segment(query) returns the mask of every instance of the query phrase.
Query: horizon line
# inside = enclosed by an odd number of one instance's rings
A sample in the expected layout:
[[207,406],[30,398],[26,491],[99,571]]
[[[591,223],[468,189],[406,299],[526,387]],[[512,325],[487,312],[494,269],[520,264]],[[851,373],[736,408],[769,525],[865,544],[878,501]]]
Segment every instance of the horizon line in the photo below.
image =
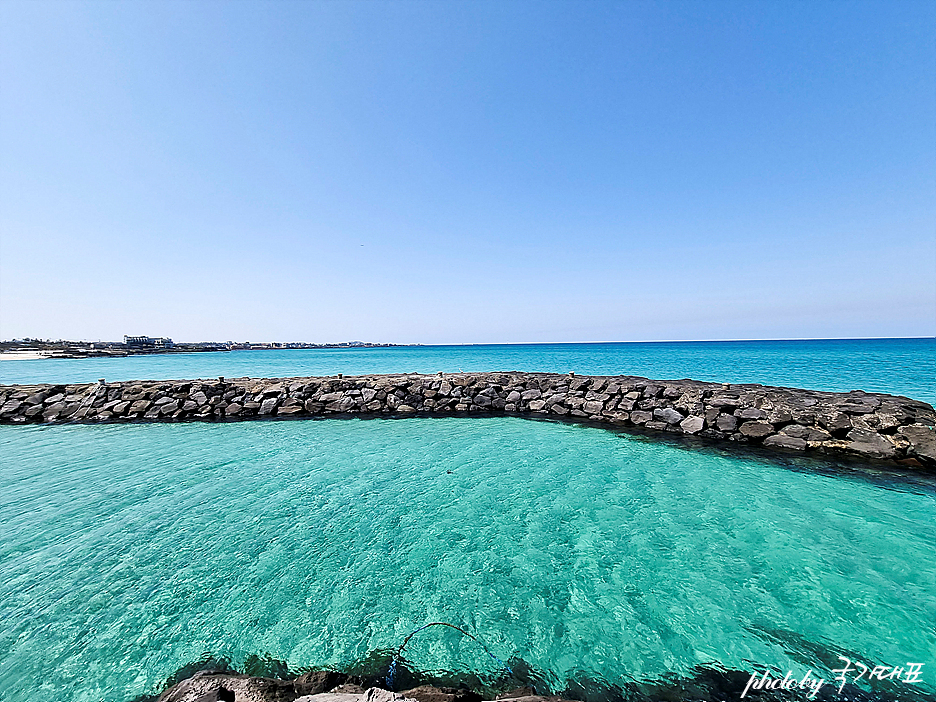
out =
[[662,339],[640,340],[611,340],[589,341],[553,341],[531,342],[469,342],[446,344],[405,344],[408,345],[439,346],[501,345],[526,345],[549,344],[592,344],[615,343],[701,343],[724,342],[765,341],[802,341],[825,340],[845,340],[936,339],[936,335],[912,336],[874,336],[852,337],[788,337],[766,338],[726,338],[704,339]]
[[[358,343],[386,346],[423,346],[430,347],[453,346],[476,346],[582,344],[676,343],[752,342],[757,341],[818,341],[881,340],[936,339],[936,335],[912,335],[910,336],[871,336],[849,337],[796,337],[685,339],[614,340],[574,341],[531,341],[509,342],[461,342],[441,343],[405,342],[362,342],[355,340],[336,342],[290,341],[259,341],[255,342],[227,340],[223,341],[173,341],[180,344],[217,343],[299,343],[326,346],[336,346],[341,344]],[[73,341],[84,343],[121,343],[108,341],[101,339],[56,339],[44,343],[67,342]],[[0,343],[12,343],[23,339],[0,340]],[[42,341],[30,336],[31,341]],[[278,350],[303,350],[301,349],[274,349]]]

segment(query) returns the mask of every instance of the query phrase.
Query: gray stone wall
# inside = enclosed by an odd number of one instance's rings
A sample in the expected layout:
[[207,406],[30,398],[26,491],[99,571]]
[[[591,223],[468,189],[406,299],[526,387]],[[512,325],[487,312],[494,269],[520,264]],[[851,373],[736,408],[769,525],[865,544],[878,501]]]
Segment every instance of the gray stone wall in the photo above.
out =
[[629,376],[598,377],[510,372],[422,375],[382,375],[343,377],[124,382],[77,385],[0,386],[0,424],[85,422],[170,421],[225,421],[259,418],[300,418],[349,415],[372,416],[418,414],[462,416],[500,414],[592,421],[625,427],[761,445],[770,449],[835,453],[897,461],[910,466],[936,469],[936,413],[931,405],[903,397],[864,392],[834,393],[755,385],[729,385],[688,380],[658,381]]

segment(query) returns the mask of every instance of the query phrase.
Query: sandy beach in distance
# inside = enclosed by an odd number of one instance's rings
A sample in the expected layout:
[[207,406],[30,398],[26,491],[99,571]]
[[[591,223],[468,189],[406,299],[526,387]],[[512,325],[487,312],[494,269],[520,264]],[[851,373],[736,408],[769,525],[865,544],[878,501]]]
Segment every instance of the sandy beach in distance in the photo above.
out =
[[46,358],[50,357],[47,353],[39,351],[25,350],[20,351],[4,351],[0,352],[0,360],[33,360]]

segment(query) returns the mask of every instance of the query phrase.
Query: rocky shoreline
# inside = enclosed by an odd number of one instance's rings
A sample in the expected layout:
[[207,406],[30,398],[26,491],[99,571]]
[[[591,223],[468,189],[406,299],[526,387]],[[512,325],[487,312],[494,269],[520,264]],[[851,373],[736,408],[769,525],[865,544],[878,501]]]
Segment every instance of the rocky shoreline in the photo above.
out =
[[930,404],[904,397],[858,391],[837,393],[747,384],[722,384],[688,380],[659,381],[630,376],[587,376],[510,372],[424,375],[411,374],[260,379],[244,378],[210,380],[100,382],[91,384],[0,386],[0,424],[219,421],[356,416],[369,417],[417,415],[466,416],[510,415],[592,422],[648,432],[758,445],[768,449],[799,452],[815,452],[897,462],[910,467],[936,469],[936,412]]
[[[309,672],[292,679],[282,680],[209,670],[200,672],[174,685],[159,696],[157,702],[291,702],[481,702],[482,696],[469,690],[423,685],[397,693],[378,687],[364,687],[349,676],[329,671]],[[553,698],[536,696],[532,689],[521,689],[497,699],[514,699],[518,702],[572,702]]]
[[480,702],[484,700],[518,702],[717,702],[740,698],[744,692],[747,698],[764,702],[832,702],[841,698],[858,702],[934,702],[934,696],[894,684],[878,682],[870,691],[849,682],[845,683],[842,697],[837,694],[837,686],[831,683],[816,691],[794,685],[785,689],[748,689],[751,678],[758,676],[742,671],[714,668],[697,668],[690,677],[669,677],[663,680],[645,683],[583,685],[556,695],[528,684],[496,694],[481,694],[467,687],[448,687],[425,682],[396,692],[384,688],[380,681],[329,671],[313,671],[291,678],[279,679],[247,675],[224,670],[203,670],[172,684],[158,696],[140,698],[133,702]]

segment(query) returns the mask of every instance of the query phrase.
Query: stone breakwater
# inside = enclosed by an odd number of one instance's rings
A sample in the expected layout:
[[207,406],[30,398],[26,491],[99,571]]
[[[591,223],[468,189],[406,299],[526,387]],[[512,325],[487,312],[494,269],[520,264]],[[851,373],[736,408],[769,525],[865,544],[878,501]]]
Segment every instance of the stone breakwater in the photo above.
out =
[[931,405],[903,397],[857,391],[836,393],[756,385],[729,385],[688,380],[658,381],[629,376],[605,377],[509,372],[424,375],[419,374],[259,379],[248,378],[183,381],[147,381],[70,385],[0,386],[0,424],[88,422],[177,421],[225,421],[264,418],[305,418],[329,416],[449,415],[460,416],[500,414],[598,422],[625,428],[761,445],[766,448],[804,452],[812,451],[897,461],[910,466],[936,468],[936,412]]

